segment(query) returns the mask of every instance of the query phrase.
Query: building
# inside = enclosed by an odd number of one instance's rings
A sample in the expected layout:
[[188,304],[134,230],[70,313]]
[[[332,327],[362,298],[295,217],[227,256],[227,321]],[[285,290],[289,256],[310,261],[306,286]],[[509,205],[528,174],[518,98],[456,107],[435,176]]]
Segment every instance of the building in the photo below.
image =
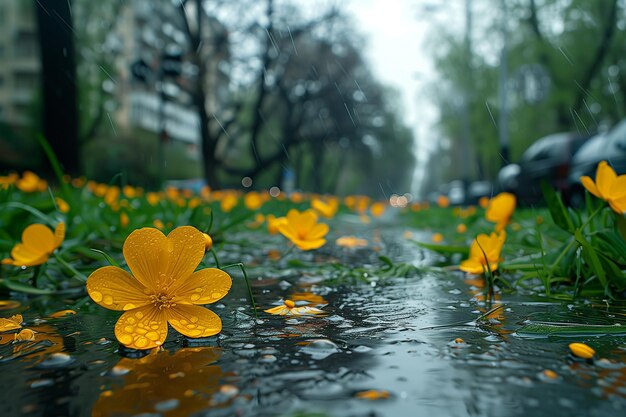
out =
[[15,127],[25,127],[33,124],[34,104],[39,88],[40,62],[38,46],[35,10],[32,1],[0,0],[0,123]]

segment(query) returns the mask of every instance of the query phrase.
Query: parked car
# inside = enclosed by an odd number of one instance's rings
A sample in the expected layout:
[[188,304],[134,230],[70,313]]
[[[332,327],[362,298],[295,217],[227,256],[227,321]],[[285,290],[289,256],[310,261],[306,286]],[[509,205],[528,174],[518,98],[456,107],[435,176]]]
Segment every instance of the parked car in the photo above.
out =
[[589,137],[574,133],[558,133],[541,138],[531,145],[522,155],[519,164],[510,164],[502,168],[498,176],[499,191],[506,191],[514,193],[521,204],[533,204],[543,201],[543,196],[540,184],[545,181],[556,190],[561,192],[565,199],[569,198],[571,184],[569,180],[572,158]]
[[467,197],[465,201],[465,205],[473,205],[478,204],[481,197],[492,197],[494,194],[494,187],[491,181],[475,181],[470,183],[468,187]]
[[598,135],[586,142],[573,157],[570,173],[568,180],[571,192],[569,203],[574,206],[579,206],[583,204],[584,198],[584,189],[580,181],[580,176],[589,176],[595,179],[596,167],[600,161],[605,160],[619,174],[626,174],[626,120],[624,120],[607,133]]

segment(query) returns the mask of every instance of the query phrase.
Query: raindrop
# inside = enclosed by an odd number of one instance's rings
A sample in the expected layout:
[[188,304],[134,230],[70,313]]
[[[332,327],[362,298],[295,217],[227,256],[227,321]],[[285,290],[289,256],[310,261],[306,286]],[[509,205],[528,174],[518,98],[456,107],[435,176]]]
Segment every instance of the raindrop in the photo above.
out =
[[372,350],[373,349],[367,346],[361,345],[353,349],[354,352],[363,353],[367,352]]
[[122,376],[126,374],[131,370],[125,367],[116,365],[108,372],[108,375],[113,376]]
[[41,368],[58,368],[63,367],[73,362],[74,360],[69,354],[65,353],[53,353],[36,367]]
[[275,186],[274,186],[270,188],[269,193],[272,197],[277,197],[279,196],[281,191],[280,191],[279,187]]
[[168,400],[162,401],[154,405],[154,409],[159,412],[166,412],[174,409],[178,407],[179,403],[180,403],[178,399],[170,399]]
[[311,341],[301,349],[302,352],[311,356],[315,360],[319,360],[324,359],[336,353],[340,352],[340,350],[336,344],[331,341],[327,339],[317,339]]
[[50,379],[39,379],[32,382],[31,381],[30,387],[32,388],[36,388],[54,385],[54,380]]
[[379,317],[372,316],[363,320],[364,324],[365,323],[379,324],[383,322],[382,321]]
[[277,361],[277,357],[271,354],[265,354],[267,355],[263,355],[259,361],[259,362],[264,363],[272,363]]

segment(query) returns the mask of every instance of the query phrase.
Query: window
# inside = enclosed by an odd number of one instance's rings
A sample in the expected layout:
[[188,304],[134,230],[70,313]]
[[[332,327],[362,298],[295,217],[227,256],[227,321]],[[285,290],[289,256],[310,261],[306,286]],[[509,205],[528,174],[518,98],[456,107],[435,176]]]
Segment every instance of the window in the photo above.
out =
[[15,74],[15,84],[16,88],[21,89],[30,89],[36,86],[37,82],[37,75],[33,73],[24,73],[20,72]]
[[30,57],[34,57],[37,53],[37,41],[35,33],[19,32],[16,37],[15,44],[15,56],[21,58]]

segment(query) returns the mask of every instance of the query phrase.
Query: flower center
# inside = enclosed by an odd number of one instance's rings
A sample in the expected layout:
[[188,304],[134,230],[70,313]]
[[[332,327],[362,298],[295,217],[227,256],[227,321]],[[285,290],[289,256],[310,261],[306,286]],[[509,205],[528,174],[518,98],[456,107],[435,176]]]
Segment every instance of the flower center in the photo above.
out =
[[172,307],[176,305],[172,300],[173,297],[169,295],[160,293],[158,294],[154,294],[150,296],[150,299],[153,305],[160,310],[164,308],[168,308]]

